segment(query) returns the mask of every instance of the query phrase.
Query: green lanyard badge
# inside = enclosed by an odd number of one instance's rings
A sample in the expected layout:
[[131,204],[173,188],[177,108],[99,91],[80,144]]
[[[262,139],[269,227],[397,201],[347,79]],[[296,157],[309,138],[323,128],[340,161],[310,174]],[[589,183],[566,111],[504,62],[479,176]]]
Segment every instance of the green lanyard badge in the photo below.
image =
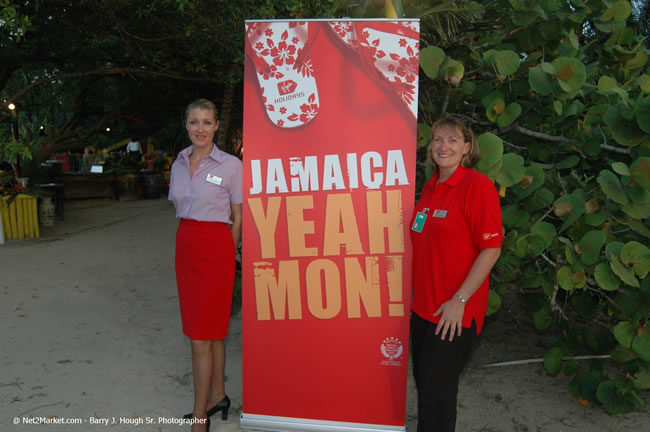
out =
[[428,211],[428,208],[424,208],[422,212],[418,212],[416,215],[412,228],[413,231],[420,233],[422,232],[423,228],[427,218],[427,216],[425,212]]

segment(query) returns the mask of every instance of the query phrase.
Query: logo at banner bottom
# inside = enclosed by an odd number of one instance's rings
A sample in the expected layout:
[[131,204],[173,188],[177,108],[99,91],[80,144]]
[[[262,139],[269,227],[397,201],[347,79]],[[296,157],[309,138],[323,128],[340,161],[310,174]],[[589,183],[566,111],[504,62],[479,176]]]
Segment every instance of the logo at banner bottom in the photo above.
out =
[[401,358],[404,351],[403,345],[401,341],[397,338],[393,337],[388,338],[384,339],[380,347],[381,354],[386,358],[380,363],[383,365],[398,366],[402,366]]

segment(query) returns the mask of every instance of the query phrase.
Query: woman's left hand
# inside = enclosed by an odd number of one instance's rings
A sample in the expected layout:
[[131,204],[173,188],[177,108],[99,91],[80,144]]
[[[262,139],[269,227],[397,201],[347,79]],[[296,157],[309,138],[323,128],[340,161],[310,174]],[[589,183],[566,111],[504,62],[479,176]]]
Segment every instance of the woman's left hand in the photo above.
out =
[[461,301],[454,297],[450,300],[442,304],[438,310],[434,314],[434,316],[439,316],[442,312],[442,316],[436,327],[435,334],[439,335],[442,330],[441,339],[444,341],[448,334],[449,336],[448,340],[451,342],[456,334],[460,337],[462,330],[462,320],[464,313],[464,309],[465,305]]

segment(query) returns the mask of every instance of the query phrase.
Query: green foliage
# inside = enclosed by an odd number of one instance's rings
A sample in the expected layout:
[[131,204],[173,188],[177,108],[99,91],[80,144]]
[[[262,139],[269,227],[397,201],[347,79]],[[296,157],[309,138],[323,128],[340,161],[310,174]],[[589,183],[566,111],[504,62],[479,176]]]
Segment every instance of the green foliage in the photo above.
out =
[[13,139],[6,142],[0,142],[0,161],[7,161],[12,164],[15,165],[18,160],[21,156],[26,158],[31,159],[31,153],[29,148],[22,143]]
[[22,13],[21,12],[20,5],[15,3],[11,0],[0,0],[0,32],[6,32],[10,38],[18,42],[24,37],[25,32],[29,30],[31,26],[30,18]]
[[610,380],[604,380],[598,386],[596,395],[599,402],[602,403],[607,412],[613,415],[626,413],[635,409],[643,409],[645,405],[643,400],[638,395],[638,391],[633,382],[626,382],[622,377],[614,381]]
[[[492,286],[499,287],[493,298],[507,294],[512,288],[526,293],[536,330],[558,332],[558,342],[545,354],[544,365],[551,376],[563,372],[575,376],[570,386],[573,393],[584,401],[599,405],[613,415],[644,408],[638,392],[650,386],[650,259],[648,219],[650,215],[650,78],[647,73],[649,51],[632,21],[630,1],[565,3],[557,1],[496,0],[487,9],[467,8],[463,11],[472,17],[461,31],[448,35],[426,28],[434,22],[422,17],[423,35],[440,35],[422,45],[420,92],[445,103],[422,104],[420,118],[433,120],[447,114],[469,122],[477,135],[482,156],[476,168],[495,182],[502,195],[502,214],[505,238],[500,258],[492,273]],[[581,352],[611,354],[612,374],[605,375],[597,361],[585,371],[584,362],[563,360]],[[500,303],[491,299],[490,313]]]

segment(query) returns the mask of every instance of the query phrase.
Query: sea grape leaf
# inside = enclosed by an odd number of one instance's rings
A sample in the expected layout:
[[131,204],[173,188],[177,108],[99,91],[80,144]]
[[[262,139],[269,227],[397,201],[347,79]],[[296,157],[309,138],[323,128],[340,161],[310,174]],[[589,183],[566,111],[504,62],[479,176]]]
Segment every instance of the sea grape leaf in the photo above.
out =
[[482,172],[486,171],[495,165],[502,159],[504,150],[503,141],[497,136],[489,132],[481,134],[478,138],[477,141],[481,155],[481,159],[477,163],[476,167],[478,171]]
[[639,78],[640,80],[640,86],[641,90],[645,93],[650,93],[650,75],[644,74]]
[[590,214],[586,214],[584,220],[587,225],[595,227],[601,226],[608,218],[608,214],[604,211],[603,212],[602,210],[595,213]]
[[614,21],[619,22],[624,22],[631,13],[632,9],[631,4],[626,0],[619,0],[612,3],[608,8],[601,16],[601,20],[604,22]]
[[564,91],[571,94],[579,91],[586,81],[586,69],[584,64],[579,60],[573,57],[558,57],[552,61],[552,63],[557,72],[556,76],[558,81],[557,82]]
[[548,305],[544,305],[544,306],[533,313],[533,319],[534,325],[537,330],[546,330],[552,325],[553,321],[553,315]]
[[545,208],[552,204],[554,200],[554,195],[548,188],[542,187],[534,192],[525,203],[525,208],[530,211],[533,211]]
[[548,248],[551,244],[557,233],[555,228],[553,224],[541,221],[536,223],[531,227],[530,232],[535,233],[541,234],[544,241],[544,248]]
[[635,110],[635,116],[638,126],[641,130],[647,134],[650,134],[650,97],[647,97],[640,100],[637,104]]
[[486,115],[490,121],[495,122],[498,116],[504,112],[506,106],[505,102],[505,98],[502,92],[494,90],[485,95],[481,98],[481,102],[486,110]]
[[542,62],[540,65],[541,69],[548,74],[553,75],[557,74],[556,73],[555,67],[550,63],[546,62]]
[[556,166],[559,169],[565,169],[574,167],[579,164],[580,160],[579,156],[574,155],[572,155],[568,157],[557,163]]
[[542,96],[548,96],[553,93],[554,76],[546,72],[542,68],[540,64],[534,67],[529,69],[529,82],[531,89],[537,93]]
[[510,282],[516,279],[518,274],[521,263],[519,258],[512,254],[507,254],[501,256],[495,265],[495,269],[494,273],[499,274],[504,282]]
[[615,257],[620,257],[620,253],[624,244],[621,242],[615,241],[609,243],[606,248],[606,256],[608,260],[611,260],[612,255],[617,256]]
[[546,236],[541,233],[532,233],[527,237],[528,243],[526,249],[527,255],[534,257],[541,255],[547,247],[546,244]]
[[564,354],[564,350],[559,347],[553,347],[547,351],[544,356],[544,366],[547,371],[550,375],[555,376],[561,371]]
[[603,116],[603,120],[609,129],[609,130],[616,142],[622,145],[630,147],[638,146],[646,136],[646,135],[639,127],[637,123],[633,118],[629,120],[625,118],[626,114],[618,106],[610,105],[606,110]]
[[512,186],[520,181],[525,173],[524,160],[521,156],[515,153],[508,153],[503,156],[503,165],[500,171],[497,175],[496,180],[500,185],[508,187]]
[[645,279],[650,269],[650,249],[646,246],[636,241],[630,241],[623,246],[620,253],[621,262],[628,266],[632,266],[634,272],[640,279]]
[[516,228],[526,223],[530,219],[530,214],[525,210],[516,205],[509,205],[502,208],[502,221],[505,227],[510,228]]
[[510,125],[520,116],[522,109],[520,104],[516,102],[507,105],[504,112],[501,113],[497,118],[497,125],[501,128],[503,128]]
[[571,267],[567,266],[562,266],[557,272],[557,279],[558,283],[562,289],[569,291],[574,289],[575,285],[572,278],[573,274]]
[[611,353],[611,359],[618,363],[626,363],[634,360],[638,358],[638,355],[634,351],[619,344]]
[[630,72],[642,68],[647,64],[648,60],[648,55],[644,50],[639,50],[632,59],[628,60],[625,64],[625,75],[628,76]]
[[597,390],[597,397],[607,412],[611,415],[618,415],[627,413],[632,411],[635,409],[635,405],[626,393],[622,392],[614,381],[610,380],[606,380],[601,382]]
[[537,164],[533,163],[525,168],[524,175],[522,182],[526,179],[531,180],[526,182],[526,187],[522,187],[521,182],[513,187],[512,190],[519,200],[526,198],[531,195],[543,185],[545,180],[545,173],[543,168]]
[[562,200],[564,201],[556,201],[553,208],[554,214],[559,217],[562,217],[569,214],[573,211],[573,205],[571,201],[567,200]]
[[451,58],[452,57],[447,56],[444,61],[440,69],[439,75],[442,75],[442,77],[453,85],[458,85],[462,79],[464,75],[464,65],[460,62]]
[[494,290],[490,290],[489,292],[488,303],[487,316],[493,315],[495,313],[501,308],[501,304],[502,304],[501,298],[498,293],[497,294]]
[[605,75],[604,75],[599,78],[598,83],[598,89],[601,91],[606,92],[611,90],[617,87],[617,81],[613,78],[609,76]]
[[627,348],[631,348],[632,342],[634,338],[637,333],[637,326],[630,322],[622,321],[614,326],[614,335],[616,339],[623,347]]
[[650,332],[646,327],[642,327],[632,341],[631,347],[645,362],[650,362]]
[[563,237],[558,237],[559,241],[565,244],[565,257],[568,263],[573,266],[576,262],[575,251],[573,244],[570,239]]
[[431,126],[427,124],[423,123],[418,123],[417,128],[418,135],[418,139],[417,143],[418,147],[423,147],[428,146],[432,139],[432,133]]
[[520,57],[516,52],[509,50],[496,51],[496,55],[492,59],[498,73],[499,74],[504,76],[511,75],[515,74],[519,68],[520,62]]
[[606,236],[604,232],[599,230],[592,230],[584,235],[578,243],[578,245],[581,251],[580,259],[582,263],[588,266],[596,263],[599,259],[601,250],[606,240]]
[[628,203],[628,199],[618,178],[614,173],[608,170],[602,170],[599,175],[597,180],[603,191],[607,196],[615,202],[623,205]]
[[620,208],[628,215],[635,219],[641,220],[650,217],[650,205],[646,204],[637,203],[628,203]]
[[594,271],[594,275],[595,279],[598,284],[603,290],[610,291],[614,291],[618,289],[620,285],[620,279],[613,273],[608,265],[604,263],[599,263],[596,267]]
[[[561,217],[564,221],[558,232],[563,232],[574,224],[585,212],[584,206],[585,198],[585,194],[583,190],[578,189],[571,193],[562,196],[555,201],[554,206],[554,212],[556,216]],[[564,204],[569,201],[570,205]]]
[[637,389],[642,390],[650,389],[650,370],[642,370],[634,374],[635,379],[634,380],[634,384]]
[[445,59],[446,55],[443,50],[436,46],[430,45],[421,50],[419,55],[420,65],[427,76],[432,79],[438,78],[439,71]]
[[610,258],[610,267],[615,274],[625,283],[630,286],[639,287],[639,282],[632,272],[621,263],[615,255],[611,255]]
[[630,176],[631,174],[629,167],[624,163],[622,162],[615,162],[611,164],[613,171],[620,175],[625,176]]

